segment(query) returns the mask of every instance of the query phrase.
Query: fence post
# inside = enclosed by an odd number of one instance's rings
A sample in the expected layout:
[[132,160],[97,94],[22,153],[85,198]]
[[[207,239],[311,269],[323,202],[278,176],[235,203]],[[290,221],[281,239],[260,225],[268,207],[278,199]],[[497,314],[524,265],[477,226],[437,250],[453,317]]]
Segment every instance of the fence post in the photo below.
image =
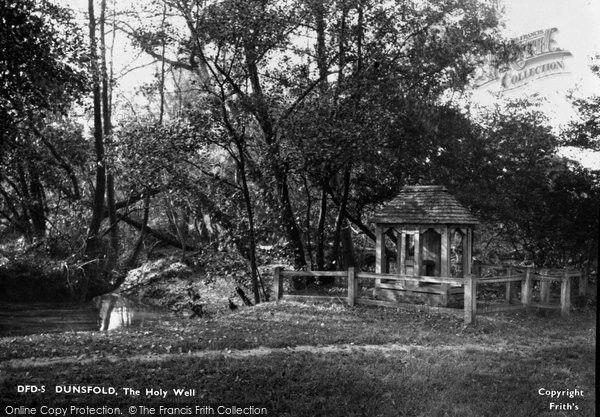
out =
[[570,313],[571,304],[570,295],[571,283],[571,279],[568,275],[566,269],[563,269],[561,280],[561,316],[568,316]]
[[532,267],[526,267],[525,274],[525,278],[522,282],[521,293],[521,301],[524,307],[528,307],[530,305],[532,292]]
[[275,267],[274,272],[273,289],[275,297],[275,301],[277,302],[282,298],[283,294],[283,278],[281,273],[283,268],[279,267]]
[[[550,301],[550,291],[551,281],[547,280],[540,280],[540,302],[543,303],[548,304]],[[540,270],[540,276],[543,277],[547,278],[548,276],[547,270]]]
[[581,272],[581,275],[579,276],[578,287],[578,295],[584,299],[585,299],[587,292],[588,281],[589,271],[589,265],[586,264]]
[[[512,297],[514,292],[514,283],[513,281],[509,281],[505,283],[506,293],[505,295],[506,299],[507,304],[511,304]],[[509,278],[513,276],[513,267],[508,265],[507,270],[507,277]]]
[[475,312],[474,305],[476,302],[475,291],[475,282],[471,274],[467,274],[464,278],[464,321],[465,325],[474,323],[475,319]]
[[357,282],[355,275],[355,271],[354,267],[349,267],[348,270],[347,274],[348,284],[348,299],[347,301],[349,306],[352,307],[355,305],[356,296]]

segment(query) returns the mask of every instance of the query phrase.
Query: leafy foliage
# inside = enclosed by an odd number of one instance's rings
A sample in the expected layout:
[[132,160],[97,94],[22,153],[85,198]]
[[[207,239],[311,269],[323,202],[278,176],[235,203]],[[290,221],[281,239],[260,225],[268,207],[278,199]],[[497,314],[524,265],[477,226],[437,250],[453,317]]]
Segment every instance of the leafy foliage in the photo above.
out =
[[544,122],[544,115],[530,103],[517,101],[508,103],[504,108],[498,107],[483,116],[480,126],[471,128],[464,126],[463,135],[456,140],[449,141],[449,147],[441,148],[435,163],[440,164],[435,171],[436,179],[450,187],[485,220],[494,226],[497,235],[509,240],[515,260],[530,259],[541,265],[564,266],[570,264],[578,264],[594,258],[592,254],[597,246],[598,221],[596,215],[600,193],[597,175],[557,155],[558,140]]
[[1,0],[0,5],[0,87],[0,106],[1,146],[6,139],[6,135],[11,135],[20,123],[41,112],[57,112],[66,110],[69,106],[72,98],[77,97],[84,88],[86,79],[83,69],[86,57],[79,28],[74,24],[69,10],[57,6],[46,0],[25,0],[16,2],[7,0]]

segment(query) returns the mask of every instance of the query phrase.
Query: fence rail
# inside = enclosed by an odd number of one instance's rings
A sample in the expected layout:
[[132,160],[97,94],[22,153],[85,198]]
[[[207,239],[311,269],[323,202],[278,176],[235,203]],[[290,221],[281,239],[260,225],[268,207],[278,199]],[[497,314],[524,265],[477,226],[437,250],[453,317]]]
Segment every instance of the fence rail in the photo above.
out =
[[[474,323],[478,307],[482,312],[492,312],[509,311],[532,307],[543,308],[560,309],[562,316],[569,315],[571,307],[571,283],[573,278],[578,278],[578,292],[579,296],[585,296],[587,292],[589,270],[554,270],[544,269],[536,270],[531,267],[522,268],[518,270],[511,266],[506,267],[479,265],[475,265],[475,275],[468,275],[464,278],[446,277],[414,276],[356,271],[352,267],[345,271],[288,271],[279,267],[274,269],[274,296],[277,301],[283,298],[283,277],[347,277],[347,297],[341,297],[286,295],[301,300],[340,300],[344,298],[349,306],[362,305],[388,306],[422,310],[445,312],[455,314],[462,314],[459,309],[393,302],[360,298],[358,285],[359,279],[375,279],[378,283],[384,280],[397,281],[404,281],[459,285],[464,286],[464,304],[462,313],[465,324]],[[477,285],[504,283],[506,287],[505,304],[489,306],[477,304]],[[550,304],[550,282],[560,282],[561,288],[560,305]],[[540,303],[532,303],[533,284],[536,280],[540,282]],[[495,272],[505,269],[507,275],[481,276],[483,269],[491,270]],[[513,303],[516,299],[516,282],[521,282],[521,295],[518,303]]]

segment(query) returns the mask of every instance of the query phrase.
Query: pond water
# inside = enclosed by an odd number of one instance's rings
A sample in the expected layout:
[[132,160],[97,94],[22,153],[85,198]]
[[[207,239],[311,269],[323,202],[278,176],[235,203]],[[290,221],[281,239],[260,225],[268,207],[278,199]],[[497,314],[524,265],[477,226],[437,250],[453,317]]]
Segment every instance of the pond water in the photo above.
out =
[[119,295],[111,294],[96,298],[93,302],[85,303],[0,303],[0,337],[8,336],[73,331],[92,331],[96,330],[107,331],[124,327],[147,327],[168,317],[168,312],[141,305]]

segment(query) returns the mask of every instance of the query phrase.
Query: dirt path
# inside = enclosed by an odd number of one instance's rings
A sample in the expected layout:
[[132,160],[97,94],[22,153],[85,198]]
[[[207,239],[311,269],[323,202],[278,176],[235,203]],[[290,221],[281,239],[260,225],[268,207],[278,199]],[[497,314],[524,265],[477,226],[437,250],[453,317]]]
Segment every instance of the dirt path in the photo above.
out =
[[368,345],[343,344],[319,346],[303,345],[292,347],[278,348],[260,347],[251,349],[239,350],[234,349],[190,351],[186,353],[146,354],[123,356],[108,354],[69,356],[46,358],[13,359],[0,363],[0,369],[10,368],[15,369],[67,364],[88,364],[100,361],[118,362],[127,361],[147,363],[166,361],[175,359],[192,358],[207,359],[221,357],[236,359],[265,356],[273,354],[284,354],[307,353],[316,354],[339,353],[375,353],[386,356],[390,356],[399,353],[407,353],[423,351],[444,352],[485,352],[492,353],[511,352],[524,355],[535,348],[531,346],[520,346],[504,344],[498,344],[490,346],[485,346],[473,344],[455,345],[420,345],[398,344]]

